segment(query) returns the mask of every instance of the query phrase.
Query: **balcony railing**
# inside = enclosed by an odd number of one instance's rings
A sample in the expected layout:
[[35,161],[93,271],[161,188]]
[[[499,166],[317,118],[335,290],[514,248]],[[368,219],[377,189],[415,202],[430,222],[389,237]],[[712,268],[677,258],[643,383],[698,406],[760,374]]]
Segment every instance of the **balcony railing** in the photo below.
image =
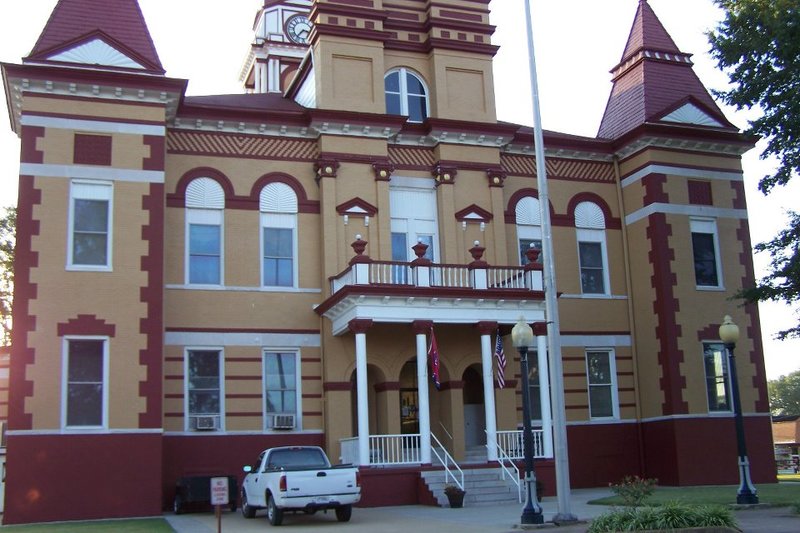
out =
[[387,285],[415,287],[426,287],[489,290],[516,290],[543,291],[542,265],[532,262],[524,266],[491,266],[481,259],[484,249],[476,245],[470,251],[474,259],[471,263],[462,265],[432,263],[421,255],[416,260],[409,262],[385,261],[374,261],[363,253],[367,243],[359,239],[352,245],[357,253],[346,270],[330,279],[332,295],[347,286],[360,285]]
[[[523,430],[512,430],[510,431],[497,431],[497,444],[510,458],[515,460],[524,458]],[[533,452],[535,458],[547,458],[544,442],[544,431],[540,429],[531,429],[532,436]]]

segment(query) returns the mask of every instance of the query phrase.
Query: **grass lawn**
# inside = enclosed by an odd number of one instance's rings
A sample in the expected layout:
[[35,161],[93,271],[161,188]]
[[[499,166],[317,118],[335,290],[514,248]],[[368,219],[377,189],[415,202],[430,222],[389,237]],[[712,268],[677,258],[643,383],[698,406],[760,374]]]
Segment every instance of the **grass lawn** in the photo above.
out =
[[103,533],[109,532],[120,533],[175,533],[166,521],[160,518],[151,519],[115,520],[40,524],[0,527],[0,532],[5,533]]
[[[644,503],[657,505],[672,501],[679,501],[695,504],[735,504],[738,486],[729,486],[657,487],[652,495]],[[800,483],[781,483],[777,484],[765,484],[756,486],[758,496],[760,503],[767,503],[775,505],[792,505],[800,502]],[[622,505],[622,499],[616,496],[589,501],[590,504],[609,505]]]

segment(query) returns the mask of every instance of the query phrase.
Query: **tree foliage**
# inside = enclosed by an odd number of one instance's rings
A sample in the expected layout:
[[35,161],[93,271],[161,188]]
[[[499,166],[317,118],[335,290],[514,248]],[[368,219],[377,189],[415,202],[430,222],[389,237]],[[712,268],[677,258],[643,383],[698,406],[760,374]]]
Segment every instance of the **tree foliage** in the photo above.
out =
[[2,335],[0,341],[4,346],[10,345],[11,337],[11,318],[13,298],[13,286],[14,276],[13,271],[16,225],[16,208],[8,207],[0,219],[0,325],[2,329]]
[[[800,172],[800,69],[800,0],[714,0],[725,12],[724,20],[709,35],[712,55],[721,69],[726,72],[732,84],[732,88],[717,93],[724,101],[740,110],[753,108],[760,111],[760,116],[751,122],[745,133],[765,139],[767,144],[761,158],[774,156],[779,161],[775,172],[760,179],[758,188],[766,195],[777,186],[785,185]],[[795,305],[800,298],[800,215],[790,211],[788,226],[771,241],[757,245],[755,250],[769,252],[771,256],[771,271],[753,287],[746,288],[738,295],[750,302],[773,300]],[[777,338],[800,337],[800,322],[793,327],[778,333]]]
[[800,370],[795,372],[782,376],[775,380],[768,381],[768,390],[772,413],[775,415],[800,415]]

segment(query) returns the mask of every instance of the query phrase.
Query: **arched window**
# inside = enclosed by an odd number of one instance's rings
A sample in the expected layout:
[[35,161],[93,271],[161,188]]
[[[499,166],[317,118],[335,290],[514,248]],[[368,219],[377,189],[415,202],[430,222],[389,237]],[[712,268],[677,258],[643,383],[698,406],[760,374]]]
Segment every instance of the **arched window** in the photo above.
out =
[[261,255],[262,259],[261,271],[262,287],[297,287],[297,221],[298,203],[295,191],[285,183],[273,182],[266,185],[260,194]]
[[386,111],[389,114],[408,116],[410,122],[423,122],[429,115],[429,109],[428,92],[422,79],[404,67],[386,73],[385,80],[385,89]]
[[605,230],[606,225],[604,213],[598,205],[592,202],[580,202],[575,209],[575,219],[578,247],[581,286],[583,294],[609,294],[609,283],[607,253]]
[[185,195],[186,219],[186,235],[185,248],[186,252],[185,275],[187,284],[214,285],[222,285],[224,277],[223,266],[223,225],[225,201],[225,194],[219,183],[211,178],[201,177],[193,180],[187,187]]
[[[541,222],[540,203],[538,199],[532,196],[528,196],[523,198],[517,203],[515,212],[516,218],[517,232],[520,264],[524,265],[528,263],[528,259],[526,253],[531,246],[540,250],[542,249],[542,237]],[[536,263],[541,263],[542,257],[541,254]]]

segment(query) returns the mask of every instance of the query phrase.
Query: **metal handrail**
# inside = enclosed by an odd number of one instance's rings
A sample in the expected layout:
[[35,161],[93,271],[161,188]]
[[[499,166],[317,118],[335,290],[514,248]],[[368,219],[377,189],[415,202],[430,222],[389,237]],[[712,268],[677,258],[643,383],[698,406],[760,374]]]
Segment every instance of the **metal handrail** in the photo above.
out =
[[443,422],[439,421],[439,424],[451,441],[454,441],[454,437],[452,435],[446,428],[442,423]]
[[[501,474],[504,481],[507,473],[511,480],[516,486],[518,490],[518,501],[522,503],[522,497],[520,475],[520,471],[513,460],[502,447],[497,442],[498,459],[501,469]],[[513,470],[513,472],[505,465],[506,461],[508,462]]]
[[[450,477],[452,477],[454,483],[462,490],[464,490],[464,474],[462,469],[458,465],[453,458],[447,451],[435,435],[431,432],[431,437],[441,451],[444,457],[441,456],[436,446],[432,446],[432,451],[433,453],[443,466],[445,471],[445,483],[447,484]],[[455,475],[450,469],[449,462],[451,462],[459,474],[458,480]]]

